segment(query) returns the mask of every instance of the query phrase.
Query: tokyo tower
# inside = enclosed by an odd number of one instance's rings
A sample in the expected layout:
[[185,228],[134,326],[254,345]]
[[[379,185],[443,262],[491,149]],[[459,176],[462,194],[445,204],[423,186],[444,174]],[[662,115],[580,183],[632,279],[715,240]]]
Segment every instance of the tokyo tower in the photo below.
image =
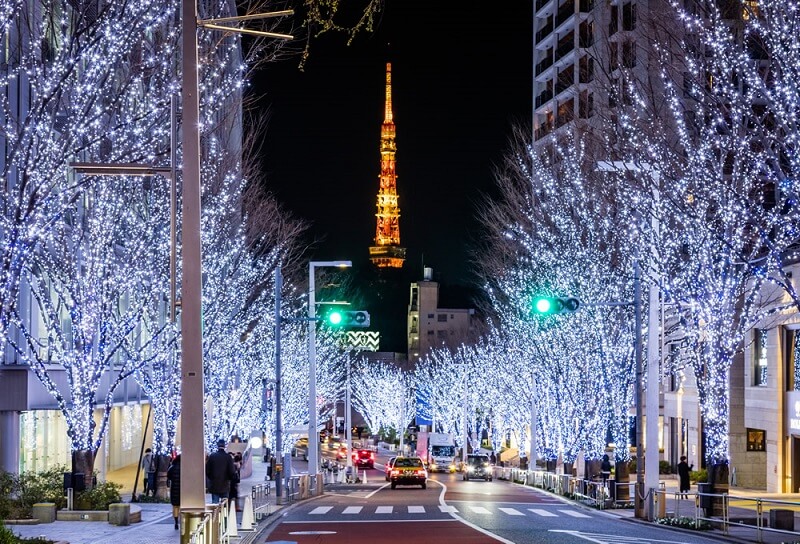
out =
[[404,264],[406,249],[400,246],[399,216],[400,216],[398,204],[396,166],[395,158],[396,148],[391,95],[391,63],[386,63],[385,117],[381,129],[380,151],[381,155],[381,168],[379,190],[377,196],[377,223],[375,239],[375,245],[369,248],[370,258],[373,264],[380,268],[401,268]]

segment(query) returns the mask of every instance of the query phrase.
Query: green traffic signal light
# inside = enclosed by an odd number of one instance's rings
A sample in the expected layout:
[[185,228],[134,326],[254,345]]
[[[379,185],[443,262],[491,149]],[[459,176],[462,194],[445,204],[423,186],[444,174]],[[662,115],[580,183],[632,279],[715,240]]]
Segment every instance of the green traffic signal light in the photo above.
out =
[[337,311],[332,311],[334,312],[329,313],[327,317],[328,317],[328,322],[332,325],[338,326],[342,324],[343,318],[342,313]]
[[553,304],[551,300],[547,298],[539,298],[534,300],[534,307],[537,313],[544,314],[549,313],[553,311]]
[[543,297],[539,296],[534,298],[532,302],[532,313],[536,315],[551,315],[571,313],[577,311],[581,304],[580,300],[574,297]]

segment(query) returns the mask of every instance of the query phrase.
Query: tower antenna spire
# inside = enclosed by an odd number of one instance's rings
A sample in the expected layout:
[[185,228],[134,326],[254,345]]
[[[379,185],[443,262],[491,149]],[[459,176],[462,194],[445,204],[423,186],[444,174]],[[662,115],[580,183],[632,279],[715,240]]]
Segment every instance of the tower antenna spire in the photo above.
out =
[[370,258],[373,264],[380,268],[402,268],[405,258],[406,250],[400,244],[399,218],[400,214],[398,202],[395,154],[396,154],[396,144],[395,139],[396,131],[393,119],[391,63],[386,62],[385,115],[381,130],[380,146],[381,164],[377,201],[375,245],[369,248]]

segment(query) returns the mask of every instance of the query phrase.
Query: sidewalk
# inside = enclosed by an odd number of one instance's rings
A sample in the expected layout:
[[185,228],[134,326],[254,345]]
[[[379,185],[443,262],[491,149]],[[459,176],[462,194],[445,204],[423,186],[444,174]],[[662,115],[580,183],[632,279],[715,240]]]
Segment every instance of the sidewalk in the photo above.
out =
[[[765,492],[733,487],[729,489],[730,500],[729,505],[729,515],[730,523],[727,534],[720,528],[716,527],[707,531],[701,531],[700,535],[718,538],[723,541],[747,543],[758,542],[758,532],[756,527],[757,511],[757,499],[800,503],[800,494],[769,494]],[[682,517],[695,518],[696,514],[695,498],[696,486],[693,486],[687,498],[681,498],[678,492],[678,480],[664,479],[666,500],[665,511],[667,517]],[[771,544],[800,541],[800,507],[784,504],[764,502],[762,512],[763,526],[769,526],[769,509],[793,510],[794,516],[795,535],[762,531],[760,542]],[[648,521],[635,519],[633,507],[623,509],[609,509],[604,511],[619,518],[638,523],[652,523]],[[681,532],[691,534],[699,534],[696,530],[672,528]],[[705,515],[702,507],[699,515]]]
[[[142,521],[126,527],[115,526],[105,522],[83,521],[58,521],[48,524],[26,525],[7,525],[16,534],[23,537],[42,537],[71,544],[106,544],[110,542],[144,544],[177,544],[180,540],[179,531],[174,529],[171,506],[169,503],[136,503],[131,506],[141,508]],[[239,494],[242,499],[251,493],[252,486],[265,483],[268,464],[263,462],[260,455],[253,458],[253,473],[247,478],[243,478],[239,485]],[[276,512],[285,506],[275,504],[274,486],[267,498],[270,515],[256,527],[256,531],[248,533],[240,533],[240,538],[237,542],[251,542],[256,539],[258,533],[276,517]],[[126,503],[130,500],[136,466],[109,473],[108,480],[123,484],[123,496]],[[307,471],[307,463],[298,460],[293,462],[293,470],[297,473]],[[207,494],[205,503],[210,503],[211,497]],[[236,519],[241,523],[241,512]]]

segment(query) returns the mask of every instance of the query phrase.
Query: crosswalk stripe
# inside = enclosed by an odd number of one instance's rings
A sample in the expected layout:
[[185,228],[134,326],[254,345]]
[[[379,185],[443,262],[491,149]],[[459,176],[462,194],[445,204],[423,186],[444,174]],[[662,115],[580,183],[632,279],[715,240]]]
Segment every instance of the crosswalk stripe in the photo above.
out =
[[408,512],[409,514],[420,513],[425,513],[425,510],[424,506],[408,506]]
[[446,505],[439,505],[439,508],[442,513],[457,513],[458,511],[454,506]]
[[378,506],[376,509],[375,513],[378,514],[391,514],[393,511],[393,506]]
[[309,514],[314,515],[318,515],[325,514],[330,511],[333,507],[331,506],[319,506],[321,507],[317,507],[309,512]]
[[562,513],[576,518],[590,518],[591,516],[575,511],[571,510],[560,510],[558,511]]
[[362,510],[362,506],[347,506],[342,513],[345,514],[357,514]]
[[509,515],[516,516],[524,516],[524,513],[520,512],[517,510],[513,508],[506,508],[500,507],[499,510]]
[[528,510],[533,513],[543,517],[556,517],[557,515],[547,510],[530,508]]
[[487,509],[483,507],[479,506],[469,506],[470,510],[475,513],[480,514],[490,514],[491,512]]

